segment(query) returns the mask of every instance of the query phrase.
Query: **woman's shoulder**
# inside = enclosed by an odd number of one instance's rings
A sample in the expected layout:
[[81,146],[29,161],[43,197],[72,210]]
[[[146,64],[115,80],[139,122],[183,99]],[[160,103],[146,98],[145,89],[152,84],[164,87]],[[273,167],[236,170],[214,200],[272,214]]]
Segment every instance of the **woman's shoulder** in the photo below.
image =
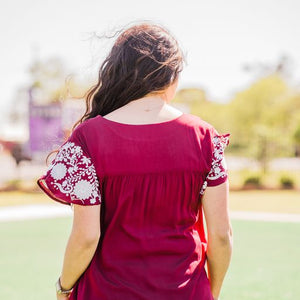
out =
[[185,113],[186,116],[185,121],[186,124],[201,130],[207,131],[205,130],[213,130],[214,128],[214,126],[210,123],[201,118],[199,115],[197,115],[190,113]]
[[73,132],[75,134],[79,134],[87,132],[93,128],[91,127],[95,127],[96,126],[96,122],[98,118],[97,117],[99,116],[94,117],[89,119],[87,119],[78,124],[77,125],[74,129]]

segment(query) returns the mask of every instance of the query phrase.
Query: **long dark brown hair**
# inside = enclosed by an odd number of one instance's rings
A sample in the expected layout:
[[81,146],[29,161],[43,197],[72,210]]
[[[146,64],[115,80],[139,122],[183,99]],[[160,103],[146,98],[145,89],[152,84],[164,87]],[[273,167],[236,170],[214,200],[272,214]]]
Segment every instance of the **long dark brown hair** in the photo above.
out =
[[120,31],[118,36],[109,53],[101,65],[99,70],[97,83],[88,90],[85,95],[86,109],[82,117],[72,126],[72,131],[81,123],[88,119],[95,117],[99,115],[103,116],[125,105],[131,101],[141,98],[150,93],[155,93],[163,90],[176,81],[183,68],[183,64],[185,60],[183,53],[178,42],[170,32],[165,27],[148,21],[133,25]]
[[164,89],[175,81],[182,70],[184,58],[181,50],[176,40],[167,29],[158,24],[144,23],[135,25],[121,32],[108,55],[102,64],[99,71],[98,77],[98,81],[88,92],[86,96],[86,111],[79,121],[74,124],[73,129],[81,122],[99,115],[103,116],[119,108],[133,100],[139,99],[151,92],[160,91]]

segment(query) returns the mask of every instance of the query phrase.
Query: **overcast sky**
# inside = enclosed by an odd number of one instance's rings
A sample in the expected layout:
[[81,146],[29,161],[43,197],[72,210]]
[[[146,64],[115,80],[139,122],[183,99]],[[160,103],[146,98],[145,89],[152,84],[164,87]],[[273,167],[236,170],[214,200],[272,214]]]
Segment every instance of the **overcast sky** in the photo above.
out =
[[197,87],[204,88],[212,100],[226,101],[238,90],[250,84],[253,76],[243,71],[242,66],[246,63],[265,62],[273,63],[283,54],[287,54],[293,59],[295,80],[300,82],[300,1],[296,0],[223,0],[215,1],[189,0],[185,1],[165,0],[140,1],[134,0],[113,1],[87,0],[47,0],[0,0],[0,30],[1,36],[0,59],[0,80],[1,93],[0,110],[2,114],[8,109],[17,88],[28,83],[27,69],[34,56],[44,59],[54,55],[62,58],[70,68],[83,73],[92,70],[91,66],[99,66],[95,56],[95,48],[91,52],[91,43],[86,40],[89,32],[101,32],[122,26],[132,21],[151,20],[167,27],[179,41],[187,57],[188,64],[182,74],[179,87]]

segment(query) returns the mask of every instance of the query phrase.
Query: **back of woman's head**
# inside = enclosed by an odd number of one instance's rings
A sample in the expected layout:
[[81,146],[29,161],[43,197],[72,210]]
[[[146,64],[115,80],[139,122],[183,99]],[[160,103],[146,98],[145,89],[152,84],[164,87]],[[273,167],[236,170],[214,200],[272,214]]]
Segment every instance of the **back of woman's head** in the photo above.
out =
[[177,41],[166,28],[149,22],[145,22],[130,27],[122,31],[117,38],[112,48],[100,67],[97,84],[92,87],[86,94],[86,111],[82,118],[75,124],[73,128],[79,123],[99,115],[103,116],[128,103],[133,100],[139,99],[150,93],[154,93],[162,91],[177,80],[180,72],[182,71],[184,59],[182,52]]

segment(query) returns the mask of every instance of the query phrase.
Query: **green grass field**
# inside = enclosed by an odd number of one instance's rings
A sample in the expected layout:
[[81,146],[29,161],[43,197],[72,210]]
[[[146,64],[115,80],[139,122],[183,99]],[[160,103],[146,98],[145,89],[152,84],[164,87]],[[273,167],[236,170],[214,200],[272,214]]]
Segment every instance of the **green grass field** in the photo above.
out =
[[[298,299],[300,292],[300,263],[299,259],[300,239],[300,223],[292,223],[260,222],[246,221],[232,221],[234,236],[234,248],[232,260],[224,285],[221,300],[281,300]],[[30,300],[36,300],[40,299],[47,300],[55,299],[55,289],[54,284],[61,270],[64,251],[71,228],[72,218],[58,218],[56,219],[35,220],[15,222],[0,223],[1,246],[0,251],[0,299],[17,300],[23,299]]]
[[294,223],[258,222],[252,221],[232,221],[234,236],[234,248],[231,265],[224,283],[224,288],[221,300],[280,300],[299,299],[300,291],[300,262],[299,258],[300,240],[300,223]]
[[55,219],[33,220],[27,221],[0,223],[0,234],[1,238],[0,257],[0,299],[21,300],[55,299],[55,289],[54,284],[60,273],[63,259],[64,250],[71,227],[72,218],[57,218]]

